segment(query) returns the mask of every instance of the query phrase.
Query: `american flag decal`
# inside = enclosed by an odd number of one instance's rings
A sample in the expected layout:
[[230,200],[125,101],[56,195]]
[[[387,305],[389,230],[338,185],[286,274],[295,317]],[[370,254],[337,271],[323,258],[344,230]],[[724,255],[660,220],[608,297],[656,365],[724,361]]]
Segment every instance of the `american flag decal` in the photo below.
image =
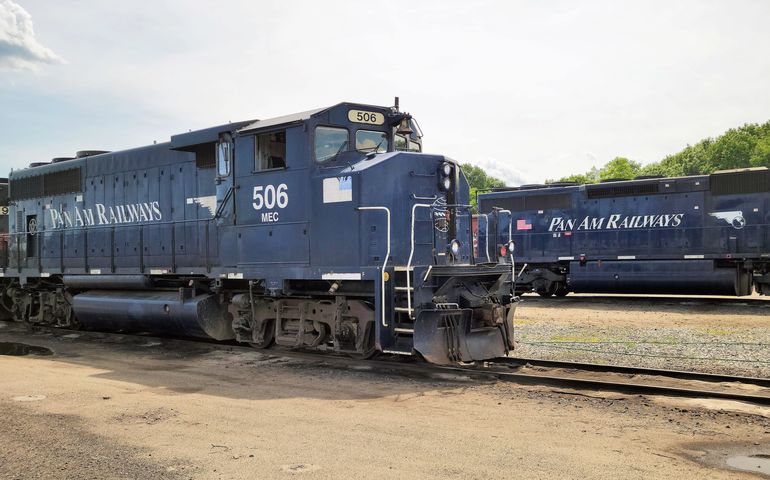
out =
[[518,219],[516,223],[516,229],[519,230],[531,230],[532,228],[532,224],[531,224],[525,219]]

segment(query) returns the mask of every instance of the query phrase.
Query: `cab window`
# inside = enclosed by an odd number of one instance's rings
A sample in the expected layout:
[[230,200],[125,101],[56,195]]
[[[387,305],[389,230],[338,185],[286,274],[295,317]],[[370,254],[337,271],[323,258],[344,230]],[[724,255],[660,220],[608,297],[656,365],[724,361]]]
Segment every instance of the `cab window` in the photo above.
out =
[[382,153],[388,150],[387,132],[365,130],[358,130],[356,133],[356,150],[361,151]]
[[256,156],[255,161],[255,171],[261,171],[282,168],[286,168],[286,130],[267,133],[257,135],[255,141],[256,142],[255,149]]
[[413,141],[404,135],[396,134],[395,137],[395,151],[404,151],[421,152],[421,145],[418,143]]
[[407,140],[406,136],[398,134],[396,134],[395,137],[395,142],[394,149],[397,151],[406,151],[407,149]]
[[348,130],[344,128],[319,126],[315,130],[315,157],[317,162],[322,163],[329,160],[346,149],[349,141],[348,134]]
[[217,144],[216,154],[217,166],[217,172],[218,176],[223,177],[229,175],[232,152],[231,142],[223,141]]

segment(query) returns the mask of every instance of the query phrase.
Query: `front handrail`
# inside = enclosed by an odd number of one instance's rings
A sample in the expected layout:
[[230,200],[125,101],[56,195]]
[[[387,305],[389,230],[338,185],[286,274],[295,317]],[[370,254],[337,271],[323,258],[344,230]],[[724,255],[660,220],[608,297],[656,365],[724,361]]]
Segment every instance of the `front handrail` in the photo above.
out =
[[[468,211],[470,236],[469,250],[470,254],[471,264],[475,263],[474,258],[472,239],[472,227],[471,229],[472,218],[471,205],[459,204],[441,205],[437,205],[421,203],[417,203],[412,205],[411,216],[410,241],[410,251],[406,267],[407,287],[407,314],[413,319],[412,294],[411,279],[412,263],[416,247],[415,241],[416,219],[416,210],[419,208],[428,208],[431,212],[431,216],[434,211],[439,210],[456,210],[464,209]],[[433,248],[435,248],[435,235]]]
[[385,259],[382,266],[380,282],[381,284],[381,295],[380,299],[381,305],[381,322],[383,327],[388,327],[385,312],[385,277],[386,269],[391,251],[391,213],[389,208],[382,206],[368,206],[364,207],[358,207],[355,209],[359,211],[376,210],[383,211],[386,213],[387,221],[387,245]]

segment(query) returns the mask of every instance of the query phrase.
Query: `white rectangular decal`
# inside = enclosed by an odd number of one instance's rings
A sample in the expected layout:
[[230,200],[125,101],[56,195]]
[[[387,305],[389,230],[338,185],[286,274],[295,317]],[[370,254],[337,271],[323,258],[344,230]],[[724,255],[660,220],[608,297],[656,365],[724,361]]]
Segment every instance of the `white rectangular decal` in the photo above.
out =
[[323,203],[330,203],[347,202],[352,201],[352,177],[331,177],[323,179]]
[[326,273],[322,275],[322,280],[361,280],[362,276],[361,273]]

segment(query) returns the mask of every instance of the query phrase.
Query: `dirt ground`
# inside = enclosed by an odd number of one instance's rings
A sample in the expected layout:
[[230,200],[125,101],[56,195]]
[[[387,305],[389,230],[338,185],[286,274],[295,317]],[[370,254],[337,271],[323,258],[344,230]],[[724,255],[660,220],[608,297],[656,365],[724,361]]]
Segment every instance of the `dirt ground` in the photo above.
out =
[[0,323],[0,342],[22,342],[51,349],[54,355],[0,356],[0,479],[183,478],[199,479],[296,478],[412,478],[641,479],[662,478],[725,479],[758,478],[753,474],[727,469],[726,458],[732,455],[770,454],[770,409],[731,403],[645,397],[473,381],[415,378],[374,372],[361,368],[329,368],[318,362],[242,349],[175,340],[83,333],[25,333],[19,325]]

